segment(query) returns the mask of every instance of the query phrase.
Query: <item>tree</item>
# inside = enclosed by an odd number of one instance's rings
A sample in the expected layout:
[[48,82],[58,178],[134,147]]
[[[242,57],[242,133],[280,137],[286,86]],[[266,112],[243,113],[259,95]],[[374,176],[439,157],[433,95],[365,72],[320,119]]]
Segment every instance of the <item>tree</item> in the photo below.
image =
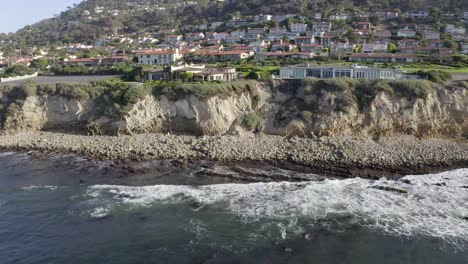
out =
[[47,60],[45,59],[36,59],[32,61],[30,66],[35,69],[38,70],[42,71],[46,70],[47,66],[49,65]]
[[388,45],[388,49],[387,49],[389,53],[396,53],[397,49],[398,49],[397,45],[393,43],[389,43]]

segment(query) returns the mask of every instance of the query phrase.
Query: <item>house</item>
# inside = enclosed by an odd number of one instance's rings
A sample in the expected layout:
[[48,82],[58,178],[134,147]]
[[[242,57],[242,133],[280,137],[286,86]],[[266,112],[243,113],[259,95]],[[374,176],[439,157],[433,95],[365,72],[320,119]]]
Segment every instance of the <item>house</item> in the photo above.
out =
[[122,63],[127,61],[129,60],[127,56],[121,55],[117,55],[113,56],[110,56],[106,57],[96,58],[94,59],[98,65],[103,66],[111,66],[118,63]]
[[362,53],[386,53],[388,48],[388,45],[386,44],[379,44],[375,43],[373,44],[363,44],[362,49]]
[[322,45],[316,44],[306,44],[301,46],[301,52],[312,52],[317,54],[321,53],[324,48]]
[[400,48],[411,47],[416,47],[420,44],[418,40],[414,39],[400,39],[402,40],[398,40],[397,43]]
[[307,30],[308,25],[304,23],[292,23],[290,27],[291,28],[291,32],[298,33],[305,33]]
[[232,81],[238,79],[238,73],[235,68],[228,67],[226,68],[206,68],[205,65],[186,65],[166,67],[166,68],[162,70],[149,69],[144,71],[144,80],[146,81],[163,80],[170,81],[183,79],[183,74],[191,73],[194,81]]
[[265,34],[265,29],[263,28],[249,28],[247,31],[248,34],[257,34],[261,35]]
[[397,37],[409,38],[413,38],[416,37],[416,31],[410,29],[406,29],[407,28],[403,29],[399,29],[397,32]]
[[178,48],[174,50],[170,50],[150,51],[141,53],[137,53],[138,60],[140,64],[149,65],[169,65],[174,63],[183,57],[183,55],[179,52]]
[[312,32],[315,34],[313,35],[318,34],[318,36],[323,36],[324,33],[331,31],[332,27],[332,24],[329,22],[322,22],[320,23],[314,23],[312,26]]
[[344,78],[367,79],[398,79],[402,72],[398,70],[388,69],[373,68],[364,66],[360,66],[354,65],[350,67],[344,66],[316,66],[300,65],[298,66],[289,66],[280,68],[279,78],[284,79],[294,79],[317,78],[323,79],[336,78]]
[[165,37],[165,42],[168,43],[174,43],[182,41],[183,37],[182,35],[170,35]]
[[259,60],[272,59],[282,59],[286,58],[295,59],[300,59],[304,60],[311,59],[315,56],[315,54],[311,52],[265,52],[267,53],[262,53],[258,54],[258,58]]
[[254,22],[265,22],[270,21],[274,18],[273,17],[272,15],[267,15],[259,14],[261,15],[256,15],[254,18]]
[[313,36],[298,36],[300,37],[296,37],[295,40],[296,45],[299,46],[313,44],[315,43],[315,37]]
[[225,32],[216,32],[212,35],[214,35],[214,39],[223,40],[227,39],[230,36],[229,33]]
[[246,33],[244,29],[240,30],[236,30],[231,32],[231,37],[233,40],[238,41],[240,42],[244,37]]
[[435,31],[423,31],[422,34],[422,39],[425,40],[436,40],[440,39],[440,33]]
[[327,47],[333,44],[334,43],[333,41],[333,37],[331,36],[323,36],[321,39],[321,44],[326,47]]
[[440,48],[444,47],[444,41],[442,40],[438,40],[439,39],[435,40],[430,40],[428,44],[428,47],[433,48]]
[[281,41],[282,42],[273,44],[270,51],[273,52],[281,51],[283,52],[292,51],[295,47],[296,49],[296,45],[289,43],[284,43]]
[[355,44],[345,43],[334,43],[336,44],[332,44],[331,47],[330,51],[333,53],[346,53],[350,54],[353,53],[356,46]]
[[201,81],[233,81],[238,79],[238,77],[239,73],[237,72],[235,68],[227,67],[223,68],[208,68],[201,72],[194,74],[194,80]]
[[287,33],[287,28],[285,27],[278,27],[274,28],[270,28],[269,30],[269,34],[283,34]]
[[330,20],[347,20],[351,18],[351,16],[347,14],[338,13],[330,16]]
[[404,54],[400,54],[378,53],[368,54],[364,53],[359,53],[361,54],[354,54],[349,56],[349,60],[352,62],[372,62],[385,63],[400,62],[409,63],[416,62],[418,58],[413,55]]
[[204,33],[200,32],[195,32],[197,33],[188,33],[185,38],[186,40],[191,42],[201,40],[205,38],[205,37]]
[[461,27],[456,27],[455,25],[451,24],[447,24],[445,30],[446,33],[453,34],[458,34],[462,35],[466,34],[466,30],[465,27],[459,26]]
[[199,51],[195,53],[197,58],[202,61],[209,62],[222,62],[227,61],[238,62],[242,60],[242,59],[246,59],[252,56],[254,53],[249,51],[241,50],[219,51],[211,51],[199,50]]
[[465,43],[461,44],[461,53],[467,55],[468,55],[468,43]]
[[405,17],[412,19],[426,19],[428,16],[428,12],[423,10],[419,10],[417,11],[409,11],[405,13]]
[[372,24],[369,22],[358,22],[354,24],[355,29],[359,31],[363,30],[367,30],[367,31],[371,30]]
[[81,59],[76,59],[66,60],[60,63],[61,65],[66,66],[85,66],[89,67],[96,66],[96,64],[94,60],[90,58],[85,58]]
[[374,34],[375,37],[380,38],[391,38],[392,35],[390,31],[388,30],[382,30],[380,31],[376,31]]

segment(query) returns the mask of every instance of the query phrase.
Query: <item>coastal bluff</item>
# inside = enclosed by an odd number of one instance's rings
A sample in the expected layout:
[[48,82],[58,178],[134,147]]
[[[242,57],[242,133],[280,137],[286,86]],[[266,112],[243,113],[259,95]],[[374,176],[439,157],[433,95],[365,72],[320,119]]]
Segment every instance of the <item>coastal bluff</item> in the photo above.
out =
[[238,135],[248,132],[285,136],[313,137],[350,135],[364,137],[374,137],[404,135],[410,135],[422,138],[447,138],[462,139],[468,136],[468,96],[466,83],[437,84],[426,81],[401,81],[387,82],[383,81],[327,80],[312,79],[300,81],[276,81],[240,84],[241,87],[229,90],[222,86],[211,88],[210,93],[204,94],[174,88],[171,92],[148,90],[138,87],[127,87],[127,93],[139,91],[138,95],[126,100],[113,96],[114,90],[101,90],[100,94],[96,93],[92,85],[85,88],[90,95],[86,96],[60,92],[55,87],[52,92],[40,86],[33,92],[16,91],[26,88],[20,87],[0,91],[0,131],[4,134],[13,134],[21,132],[54,131],[78,133],[92,135],[131,135],[149,133],[170,133],[203,136]]

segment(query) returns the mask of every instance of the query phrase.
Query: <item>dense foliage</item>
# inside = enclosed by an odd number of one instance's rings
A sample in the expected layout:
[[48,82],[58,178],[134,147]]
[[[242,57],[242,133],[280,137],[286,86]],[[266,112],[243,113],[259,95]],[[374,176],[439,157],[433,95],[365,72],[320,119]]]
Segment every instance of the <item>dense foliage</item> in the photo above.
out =
[[[154,32],[162,28],[170,28],[194,25],[215,21],[229,21],[232,17],[242,15],[273,14],[277,15],[284,14],[295,14],[309,16],[317,12],[327,15],[333,12],[338,12],[342,10],[347,10],[352,12],[361,10],[380,11],[384,9],[396,9],[405,10],[432,7],[437,7],[444,9],[464,8],[468,7],[468,2],[464,0],[324,0],[293,0],[289,1],[271,0],[240,0],[220,1],[198,0],[191,1],[175,0],[170,1],[164,0],[141,0],[137,1],[121,0],[88,0],[70,8],[56,16],[20,30],[13,38],[19,43],[42,45],[61,42],[69,43],[78,42],[86,42],[91,43],[106,34],[127,33],[146,31]],[[105,11],[110,12],[94,13],[95,7],[105,7]],[[119,10],[117,14],[109,10]],[[138,6],[130,3],[138,3]],[[164,8],[154,8],[159,6]]]
[[36,71],[35,70],[28,67],[28,66],[21,64],[16,64],[14,65],[6,68],[2,77],[6,78],[8,77],[12,77],[28,75],[32,74]]

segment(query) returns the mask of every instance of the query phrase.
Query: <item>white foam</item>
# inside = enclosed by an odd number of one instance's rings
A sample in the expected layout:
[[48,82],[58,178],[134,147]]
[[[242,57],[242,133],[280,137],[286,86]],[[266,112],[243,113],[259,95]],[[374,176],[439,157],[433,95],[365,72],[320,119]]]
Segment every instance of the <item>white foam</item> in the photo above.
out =
[[43,190],[49,190],[54,191],[59,189],[66,188],[66,186],[59,186],[46,185],[42,186],[32,186],[22,187],[21,189],[25,191]]
[[[464,242],[468,241],[468,221],[462,218],[468,217],[468,189],[461,188],[468,185],[468,168],[443,173],[404,177],[411,182],[411,184],[383,179],[376,181],[362,179],[328,180],[321,182],[292,183],[286,182],[242,184],[228,184],[201,186],[202,187],[162,185],[142,187],[99,185],[89,187],[87,194],[107,204],[126,204],[134,206],[150,206],[155,203],[169,203],[174,204],[192,202],[205,206],[221,203],[227,204],[228,210],[249,222],[253,221],[278,220],[279,225],[289,222],[286,226],[278,226],[283,230],[289,230],[295,226],[298,219],[312,225],[328,220],[343,218],[358,223],[371,229],[381,230],[390,234],[404,236],[421,235],[440,238],[452,243]],[[387,187],[387,190],[377,189],[376,186]],[[104,197],[110,197],[107,201]]]
[[109,215],[110,211],[110,209],[102,207],[97,207],[90,211],[89,213],[92,218],[103,218]]

